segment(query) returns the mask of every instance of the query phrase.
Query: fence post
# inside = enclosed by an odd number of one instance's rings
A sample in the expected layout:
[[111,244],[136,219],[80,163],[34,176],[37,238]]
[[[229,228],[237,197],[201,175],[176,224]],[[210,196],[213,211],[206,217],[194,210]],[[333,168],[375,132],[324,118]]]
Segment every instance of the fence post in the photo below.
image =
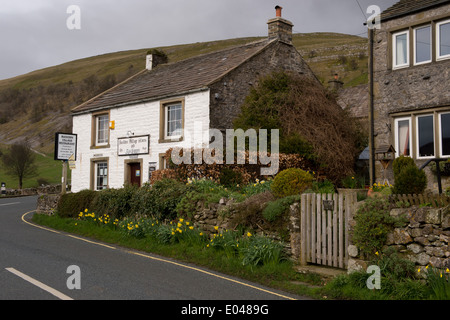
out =
[[306,257],[306,194],[302,194],[301,196],[301,200],[300,221],[300,265],[304,266],[307,264]]

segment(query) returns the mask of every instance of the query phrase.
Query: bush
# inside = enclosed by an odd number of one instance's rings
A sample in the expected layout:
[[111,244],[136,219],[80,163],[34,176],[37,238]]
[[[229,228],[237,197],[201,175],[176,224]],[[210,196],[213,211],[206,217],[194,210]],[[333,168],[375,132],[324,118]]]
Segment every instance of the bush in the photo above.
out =
[[355,225],[352,238],[354,243],[359,249],[362,255],[366,257],[374,257],[376,252],[380,252],[387,238],[388,232],[392,230],[392,228],[400,223],[404,222],[402,218],[390,217],[390,204],[388,200],[384,198],[372,198],[366,200],[358,210],[355,216],[356,225]]
[[77,218],[80,212],[82,212],[86,209],[91,208],[92,204],[96,197],[96,192],[91,190],[83,190],[77,193],[67,193],[61,196],[57,206],[57,211],[59,216],[65,218]]
[[394,186],[392,192],[395,194],[419,194],[423,193],[427,185],[427,179],[424,171],[419,169],[415,165],[411,166],[404,167],[395,177],[395,181]]
[[403,155],[394,159],[393,164],[393,169],[394,177],[400,174],[401,171],[405,168],[411,166],[415,166],[415,163],[413,159],[409,157]]
[[268,204],[262,212],[263,217],[267,220],[267,221],[272,222],[276,220],[284,214],[294,202],[299,201],[300,201],[300,195],[293,195],[295,196],[290,196],[283,198],[278,199],[274,201],[268,203]]
[[184,183],[171,179],[162,179],[164,180],[157,181],[152,187],[150,192],[152,193],[151,197],[152,206],[146,208],[147,212],[154,218],[160,221],[167,220],[173,220],[177,217],[177,213],[176,209],[177,205],[182,199],[187,191],[187,187]]
[[219,179],[220,180],[220,184],[226,187],[233,187],[242,183],[243,182],[243,178],[241,173],[230,168],[224,167],[221,171]]
[[117,189],[108,189],[97,192],[97,196],[95,200],[91,205],[90,209],[95,212],[107,214],[114,219],[118,219],[135,214],[137,212],[133,212],[131,204],[134,196],[138,188],[132,185],[127,185],[123,188]]
[[275,177],[271,187],[273,193],[276,197],[281,198],[288,196],[301,194],[304,191],[312,186],[313,179],[312,175],[305,171],[301,169],[295,168],[291,168],[282,171]]

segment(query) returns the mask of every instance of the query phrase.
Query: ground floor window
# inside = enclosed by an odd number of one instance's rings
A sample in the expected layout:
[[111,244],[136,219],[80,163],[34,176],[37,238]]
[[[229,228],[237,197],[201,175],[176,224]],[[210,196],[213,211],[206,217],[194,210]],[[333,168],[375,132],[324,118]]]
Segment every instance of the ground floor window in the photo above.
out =
[[95,165],[95,190],[102,190],[107,188],[108,184],[108,163],[106,162],[96,162]]
[[436,111],[428,114],[412,114],[409,116],[403,116],[394,118],[395,134],[395,147],[397,157],[402,155],[409,156],[419,159],[428,159],[438,157],[450,157],[450,111],[446,111],[440,112]]

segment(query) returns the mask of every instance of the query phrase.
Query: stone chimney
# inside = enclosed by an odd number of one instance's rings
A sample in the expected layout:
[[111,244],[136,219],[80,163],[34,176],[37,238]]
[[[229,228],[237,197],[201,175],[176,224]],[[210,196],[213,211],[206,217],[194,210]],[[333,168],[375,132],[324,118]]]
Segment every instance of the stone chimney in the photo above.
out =
[[329,89],[332,91],[336,91],[336,92],[342,89],[344,84],[343,82],[339,80],[339,78],[338,74],[335,74],[333,79],[329,81],[328,80]]
[[148,51],[146,57],[146,68],[147,70],[151,70],[155,68],[156,66],[160,64],[164,64],[168,62],[168,58],[166,54],[162,51],[155,49]]
[[270,19],[268,22],[268,34],[269,40],[278,39],[288,44],[292,45],[292,34],[293,24],[289,21],[283,18],[282,17],[282,7],[278,6],[275,7],[276,13],[276,18]]

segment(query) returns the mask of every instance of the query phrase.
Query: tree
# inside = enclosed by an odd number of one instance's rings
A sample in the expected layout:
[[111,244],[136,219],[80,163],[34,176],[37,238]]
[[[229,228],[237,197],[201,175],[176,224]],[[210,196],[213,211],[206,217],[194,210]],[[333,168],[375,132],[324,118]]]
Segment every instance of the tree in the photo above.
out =
[[334,96],[329,92],[315,79],[302,75],[285,72],[275,72],[260,79],[258,85],[252,88],[243,105],[240,113],[233,123],[234,127],[246,130],[250,128],[258,129],[279,129],[280,138],[279,149],[281,153],[301,155],[305,159],[312,162],[312,166],[315,170],[325,174],[329,180],[339,183],[343,177],[353,174],[355,160],[362,148],[364,136],[356,121],[338,105]]
[[2,158],[2,162],[4,166],[8,169],[8,174],[17,177],[19,180],[19,189],[22,189],[23,185],[23,179],[26,177],[31,177],[35,175],[37,168],[35,164],[35,154],[31,149],[27,142],[13,144],[10,148],[9,152],[3,154]]

